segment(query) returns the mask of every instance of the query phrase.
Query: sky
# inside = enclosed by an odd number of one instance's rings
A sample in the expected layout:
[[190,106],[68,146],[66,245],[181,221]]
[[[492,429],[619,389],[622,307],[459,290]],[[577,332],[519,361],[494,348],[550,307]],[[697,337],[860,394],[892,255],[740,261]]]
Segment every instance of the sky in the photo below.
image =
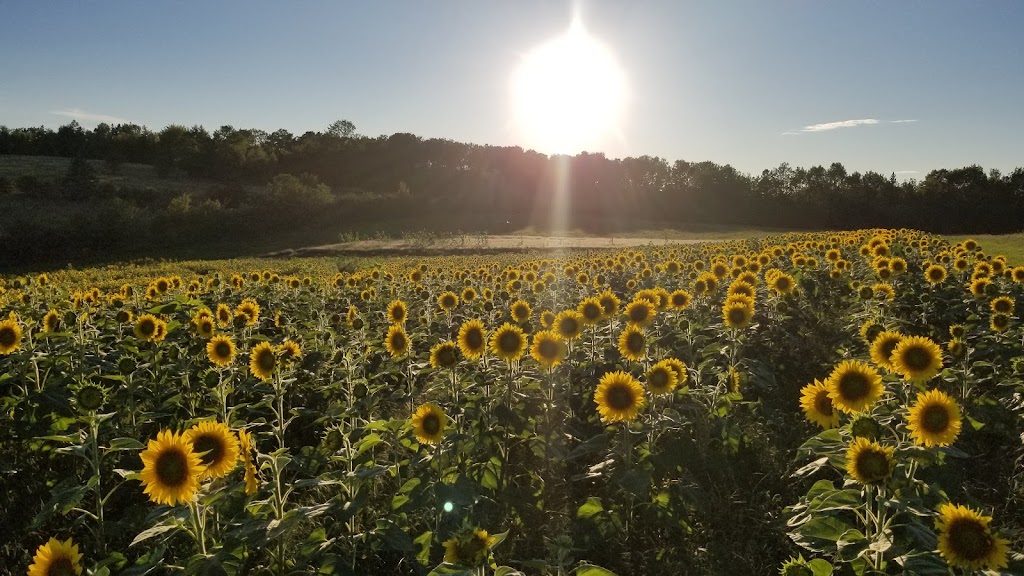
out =
[[[128,120],[158,130],[169,124],[202,125],[211,131],[222,125],[294,132],[322,131],[336,119],[351,120],[360,134],[374,136],[399,132],[480,144],[513,145],[553,152],[535,129],[570,130],[584,125],[559,123],[563,109],[537,111],[552,94],[549,86],[531,85],[534,129],[524,129],[520,72],[537,48],[566,35],[575,21],[616,67],[617,89],[583,91],[573,112],[602,131],[570,145],[615,157],[650,155],[673,160],[715,161],[754,175],[785,162],[797,167],[842,162],[847,168],[921,179],[929,170],[975,164],[1008,172],[1024,162],[1024,2],[1001,0],[982,2],[931,0],[891,2],[611,0],[424,1],[180,2],[162,1],[49,2],[0,0],[0,125],[57,127],[75,118],[85,127]],[[622,94],[613,106],[590,94],[594,92]],[[558,87],[564,75],[547,76]]]

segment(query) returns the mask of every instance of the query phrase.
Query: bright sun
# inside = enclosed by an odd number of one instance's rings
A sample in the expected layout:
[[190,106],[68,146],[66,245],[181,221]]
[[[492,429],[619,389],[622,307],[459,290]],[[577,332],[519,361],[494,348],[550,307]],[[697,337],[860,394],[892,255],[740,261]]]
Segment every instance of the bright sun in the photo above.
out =
[[517,125],[530,145],[544,152],[574,154],[600,144],[603,139],[617,131],[626,93],[626,79],[614,56],[607,48],[586,32],[577,19],[565,35],[554,38],[525,55],[513,79],[513,97]]

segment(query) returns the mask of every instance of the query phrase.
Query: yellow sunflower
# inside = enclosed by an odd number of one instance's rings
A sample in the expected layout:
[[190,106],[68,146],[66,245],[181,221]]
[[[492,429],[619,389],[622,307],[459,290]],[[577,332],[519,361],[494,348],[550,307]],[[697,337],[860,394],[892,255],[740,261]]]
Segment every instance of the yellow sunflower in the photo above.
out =
[[289,364],[302,357],[302,352],[299,344],[291,340],[286,340],[278,346],[276,350],[283,364]]
[[418,407],[411,418],[411,423],[415,434],[419,442],[425,444],[438,444],[442,440],[447,422],[448,418],[442,409],[436,403],[428,403]]
[[49,310],[43,319],[42,323],[43,331],[47,333],[52,333],[56,332],[60,329],[61,319],[59,313],[55,310]]
[[660,395],[671,394],[679,384],[677,373],[674,366],[665,361],[662,361],[657,363],[648,370],[645,376],[646,385],[648,390],[655,395]]
[[683,310],[689,307],[692,301],[692,295],[687,291],[679,289],[672,292],[670,295],[669,301],[672,308],[679,311]]
[[895,348],[904,337],[904,335],[895,331],[883,331],[876,336],[870,347],[870,356],[873,362],[879,366],[891,372],[895,372],[895,369],[890,359]]
[[212,316],[201,316],[196,319],[193,324],[197,334],[204,339],[208,339],[212,338],[215,330],[215,324]]
[[722,312],[723,322],[725,326],[735,329],[741,329],[750,325],[753,314],[753,308],[746,301],[740,300],[727,300],[723,307]]
[[149,440],[147,449],[139,454],[144,466],[139,478],[145,487],[144,491],[154,503],[171,506],[191,501],[198,490],[200,481],[205,471],[199,455],[194,451],[193,446],[180,434],[167,430],[162,430],[155,440]]
[[239,442],[235,435],[225,424],[212,420],[205,420],[186,430],[183,436],[185,441],[191,443],[195,453],[199,455],[204,469],[200,479],[219,478],[224,476],[234,469],[238,462],[240,451]]
[[938,264],[932,264],[925,269],[924,275],[927,282],[933,285],[943,283],[947,276],[947,272],[946,268]]
[[646,337],[643,329],[636,325],[628,325],[620,334],[618,338],[618,349],[621,355],[628,360],[639,361],[645,357],[646,353]]
[[572,340],[576,339],[581,335],[584,325],[584,317],[579,312],[572,310],[566,310],[559,313],[556,317],[553,324],[553,330],[564,340]]
[[258,472],[253,461],[252,453],[255,448],[255,444],[250,433],[244,429],[240,429],[238,433],[241,455],[245,471],[244,473],[245,491],[247,495],[253,495],[257,493],[259,485],[259,481]]
[[669,367],[676,373],[677,385],[682,385],[687,382],[688,378],[687,365],[682,361],[675,358],[669,358],[661,360],[663,361],[659,362]]
[[405,324],[408,314],[408,310],[406,305],[401,299],[392,301],[389,305],[386,313],[388,321],[393,324]]
[[276,353],[273,346],[268,342],[262,342],[251,350],[249,368],[251,373],[258,378],[264,381],[270,380],[273,376],[278,364]]
[[862,484],[867,485],[880,484],[891,475],[894,467],[893,448],[883,446],[864,437],[858,437],[850,444],[846,454],[846,469],[849,475]]
[[432,368],[439,369],[445,369],[453,367],[457,363],[456,346],[454,342],[448,341],[438,342],[431,350],[429,362]]
[[917,444],[928,447],[939,446],[947,446],[955,441],[961,429],[961,415],[957,403],[948,395],[938,390],[933,390],[918,395],[914,404],[909,410],[908,417],[908,428],[911,432],[911,436]]
[[577,311],[582,317],[583,323],[590,325],[600,321],[604,316],[604,309],[599,299],[595,297],[584,299],[577,307]]
[[497,540],[495,536],[490,536],[486,530],[474,529],[473,531],[465,534],[458,535],[442,543],[445,549],[444,562],[457,565],[476,567],[485,564],[490,554],[490,550]]
[[209,360],[215,365],[223,367],[230,365],[232,362],[236,353],[236,348],[231,338],[227,336],[216,336],[207,343],[206,349]]
[[939,516],[936,520],[936,527],[939,532],[938,539],[938,547],[940,554],[949,565],[974,571],[981,569],[996,570],[1007,567],[1008,541],[993,533],[989,525],[992,519],[964,506],[947,503],[939,507]]
[[244,317],[246,325],[251,326],[256,324],[259,319],[260,307],[257,302],[251,299],[244,299],[235,310],[235,314],[236,316],[240,315]]
[[446,291],[439,296],[438,300],[438,304],[442,311],[450,313],[458,304],[458,297],[454,292]]
[[994,332],[1000,333],[1005,331],[1009,328],[1010,322],[1010,317],[1008,314],[1000,313],[991,314],[990,321],[990,329]]
[[636,299],[626,306],[625,312],[628,322],[631,326],[644,327],[648,326],[653,322],[655,315],[655,307],[651,302],[645,299]]
[[804,386],[801,390],[801,396],[800,403],[807,419],[811,422],[825,429],[831,429],[839,425],[840,415],[833,405],[827,386],[823,383],[816,379],[814,383]]
[[510,310],[511,317],[517,322],[521,324],[527,322],[530,318],[532,314],[532,310],[529,304],[525,301],[520,299],[516,301],[511,305]]
[[907,380],[918,382],[926,382],[941,371],[943,365],[941,348],[929,338],[918,336],[903,338],[893,350],[890,360],[895,372],[901,375]]
[[617,371],[604,374],[600,380],[594,395],[594,400],[602,419],[605,423],[628,422],[636,418],[640,411],[646,404],[643,387],[634,377],[624,371]]
[[11,317],[6,320],[0,321],[0,355],[7,355],[19,349],[22,338],[22,329],[16,320]]
[[522,356],[526,348],[526,338],[523,332],[519,327],[509,323],[505,323],[492,334],[490,340],[490,349],[497,357],[509,363],[516,361]]
[[856,360],[847,360],[837,365],[824,383],[835,408],[846,413],[854,413],[864,411],[880,398],[883,392],[881,377],[869,364]]
[[409,339],[407,333],[401,325],[393,324],[389,326],[384,340],[384,344],[386,349],[391,356],[395,358],[402,356],[409,350]]
[[458,345],[460,350],[465,357],[471,360],[478,358],[483,354],[486,348],[487,339],[483,323],[479,320],[474,319],[464,322],[460,327],[457,338]]
[[222,327],[226,327],[231,324],[231,322],[233,315],[229,307],[225,304],[221,303],[217,307],[215,314],[218,324]]
[[27,572],[27,576],[77,576],[82,574],[83,568],[81,564],[83,554],[79,552],[79,546],[69,538],[63,542],[51,537],[47,543],[39,546],[33,559],[33,563],[29,566]]
[[158,337],[161,330],[161,326],[164,322],[151,314],[143,314],[135,321],[134,332],[139,339],[147,341],[157,341],[161,338]]
[[540,365],[546,368],[552,368],[560,363],[564,358],[567,352],[565,343],[554,333],[550,331],[542,331],[534,334],[530,354]]
[[620,303],[619,298],[614,293],[609,290],[604,290],[598,297],[604,311],[604,315],[603,316],[605,319],[612,318],[617,314]]

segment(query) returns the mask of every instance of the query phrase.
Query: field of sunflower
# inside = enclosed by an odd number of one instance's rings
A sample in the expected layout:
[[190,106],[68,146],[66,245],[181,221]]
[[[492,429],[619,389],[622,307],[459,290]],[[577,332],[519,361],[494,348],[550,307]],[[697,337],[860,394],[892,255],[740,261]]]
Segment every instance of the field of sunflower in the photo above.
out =
[[913,230],[861,230],[616,251],[386,259],[353,268],[328,259],[188,266],[166,273],[112,268],[0,278],[0,516],[0,574],[461,574],[602,576],[612,574],[942,574],[1024,569],[1024,419],[1024,330],[1015,311],[1024,296],[1024,265],[984,251],[974,240],[955,244]]

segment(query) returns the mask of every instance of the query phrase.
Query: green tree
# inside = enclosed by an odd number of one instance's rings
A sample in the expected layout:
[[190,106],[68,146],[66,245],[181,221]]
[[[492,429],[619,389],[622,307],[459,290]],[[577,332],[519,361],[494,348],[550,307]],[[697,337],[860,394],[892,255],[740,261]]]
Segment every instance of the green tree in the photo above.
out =
[[60,189],[62,194],[66,199],[75,200],[81,200],[88,199],[96,190],[98,183],[96,172],[89,162],[81,157],[75,157],[64,174],[60,181]]

